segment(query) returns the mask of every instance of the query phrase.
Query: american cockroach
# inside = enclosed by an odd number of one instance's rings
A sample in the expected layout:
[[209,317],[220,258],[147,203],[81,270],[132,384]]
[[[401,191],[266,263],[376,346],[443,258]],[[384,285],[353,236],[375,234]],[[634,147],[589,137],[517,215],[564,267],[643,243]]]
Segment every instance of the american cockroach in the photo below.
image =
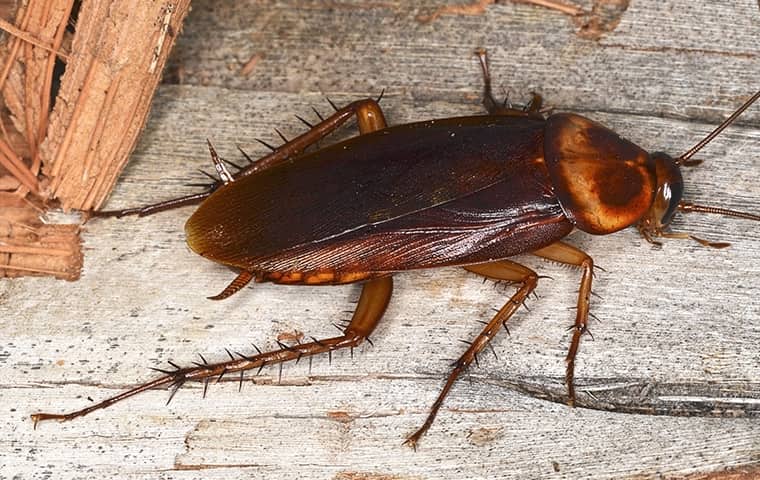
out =
[[[581,337],[586,333],[594,262],[588,254],[562,241],[574,228],[602,236],[633,225],[648,242],[657,243],[656,238],[690,238],[708,247],[725,247],[727,243],[712,243],[688,234],[671,232],[668,227],[676,211],[715,213],[757,221],[760,215],[684,202],[680,167],[700,163],[691,158],[760,97],[758,91],[716,129],[687,152],[675,158],[659,151],[651,154],[594,121],[572,113],[545,114],[538,94],[522,109],[499,103],[493,97],[485,50],[478,53],[484,79],[484,104],[488,115],[440,119],[387,127],[378,100],[364,99],[336,109],[333,114],[253,163],[232,174],[209,142],[209,151],[219,178],[207,191],[136,209],[92,213],[96,216],[146,215],[180,206],[201,203],[185,225],[189,247],[201,256],[239,270],[238,276],[214,300],[228,298],[252,281],[305,285],[364,283],[353,317],[340,336],[285,346],[272,351],[230,355],[229,361],[211,364],[204,361],[185,368],[173,364],[156,379],[81,410],[65,414],[38,413],[31,416],[35,423],[47,419],[69,420],[106,407],[151,388],[169,385],[172,396],[186,381],[203,381],[204,391],[210,379],[269,365],[360,344],[373,332],[391,298],[393,274],[407,270],[457,265],[489,279],[514,283],[519,288],[459,357],[422,426],[405,441],[413,448],[431,425],[452,385],[537,286],[539,275],[508,258],[526,252],[583,270],[570,346],[566,358],[567,403],[575,403],[574,366]],[[361,135],[306,154],[307,149],[355,115]]]

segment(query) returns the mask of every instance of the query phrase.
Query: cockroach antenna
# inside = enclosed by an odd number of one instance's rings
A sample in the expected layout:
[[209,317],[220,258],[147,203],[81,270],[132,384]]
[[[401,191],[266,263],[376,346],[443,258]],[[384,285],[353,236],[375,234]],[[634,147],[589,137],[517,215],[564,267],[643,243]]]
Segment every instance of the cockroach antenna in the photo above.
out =
[[[760,98],[760,91],[758,91],[733,113],[710,133],[690,149],[675,160],[677,165],[692,166],[702,162],[699,160],[691,160],[691,157],[708,144],[730,125],[746,110],[755,102]],[[678,210],[684,213],[695,212],[715,214],[751,220],[760,221],[760,215],[717,207],[698,205],[692,203],[681,201],[678,205]],[[704,243],[698,239],[694,238],[697,242],[710,246],[721,248],[729,245],[724,242],[713,243],[709,242]]]
[[758,91],[731,115],[709,134],[690,149],[676,159],[676,164],[681,165],[686,165],[694,154],[701,150],[705,146],[709,143],[726,128],[731,124],[747,109],[756,101],[760,98],[760,91]]

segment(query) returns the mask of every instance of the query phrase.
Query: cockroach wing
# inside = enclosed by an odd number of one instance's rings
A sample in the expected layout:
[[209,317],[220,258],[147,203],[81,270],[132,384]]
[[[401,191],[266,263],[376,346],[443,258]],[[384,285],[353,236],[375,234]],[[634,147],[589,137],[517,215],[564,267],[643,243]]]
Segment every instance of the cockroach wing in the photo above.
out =
[[574,227],[566,218],[556,197],[550,194],[551,188],[547,170],[533,161],[513,162],[510,177],[474,194],[382,223],[366,226],[328,240],[294,247],[268,256],[259,256],[247,264],[247,268],[259,272],[268,272],[267,279],[284,283],[345,283],[389,272],[435,267],[484,263],[539,249],[557,241],[569,233]]
[[656,188],[655,164],[647,152],[601,125],[581,116],[573,114],[554,114],[547,119],[544,146],[545,160],[558,198],[567,217],[581,230],[594,234],[608,234],[632,225],[648,211],[653,201]]
[[[347,140],[240,179],[221,187],[196,210],[185,226],[189,246],[198,253],[216,262],[247,269],[260,270],[263,259],[284,258],[296,251],[324,250],[361,231],[376,230],[379,226],[483,191],[516,174],[516,165],[524,165],[542,159],[544,120],[509,117],[481,117],[444,119],[396,126]],[[300,268],[296,265],[280,264],[282,268]]]

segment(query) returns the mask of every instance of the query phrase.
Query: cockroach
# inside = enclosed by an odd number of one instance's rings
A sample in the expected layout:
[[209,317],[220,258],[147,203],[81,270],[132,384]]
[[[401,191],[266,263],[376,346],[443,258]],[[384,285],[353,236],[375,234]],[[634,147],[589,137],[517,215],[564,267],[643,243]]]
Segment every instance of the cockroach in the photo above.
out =
[[[656,238],[691,238],[703,245],[719,248],[728,244],[709,242],[688,234],[671,232],[668,227],[676,211],[714,213],[758,221],[759,215],[684,202],[681,167],[700,163],[691,158],[760,97],[760,90],[711,133],[684,154],[674,158],[662,152],[649,153],[600,124],[576,114],[543,112],[541,96],[535,94],[526,106],[518,109],[494,99],[485,51],[477,51],[484,79],[483,102],[488,115],[439,119],[388,127],[377,100],[363,99],[338,109],[305,132],[253,163],[232,174],[209,142],[209,152],[219,178],[207,191],[140,208],[94,213],[98,216],[146,215],[185,205],[201,203],[185,225],[188,245],[197,254],[240,271],[237,276],[214,300],[228,298],[252,281],[304,285],[364,283],[354,315],[340,336],[289,345],[280,342],[276,350],[247,355],[230,353],[230,360],[217,363],[202,362],[161,371],[162,376],[86,408],[66,414],[37,413],[31,416],[35,423],[46,419],[71,420],[158,386],[170,386],[172,396],[187,381],[204,381],[204,394],[209,380],[290,360],[359,345],[373,332],[391,299],[393,274],[401,271],[457,265],[491,280],[513,282],[518,289],[479,333],[454,365],[422,426],[405,441],[413,448],[430,426],[453,384],[537,286],[540,277],[533,270],[508,259],[517,254],[529,253],[583,270],[566,367],[567,404],[575,403],[574,366],[581,339],[587,329],[594,262],[588,254],[562,241],[574,228],[601,236],[633,225],[648,242],[657,243]],[[361,135],[311,152],[304,151],[355,115]]]

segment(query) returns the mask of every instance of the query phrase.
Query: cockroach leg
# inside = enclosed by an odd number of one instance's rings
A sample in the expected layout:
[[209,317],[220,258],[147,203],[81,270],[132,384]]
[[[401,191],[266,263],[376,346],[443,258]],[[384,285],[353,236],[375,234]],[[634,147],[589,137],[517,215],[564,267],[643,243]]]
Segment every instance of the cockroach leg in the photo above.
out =
[[525,112],[533,114],[540,114],[543,104],[543,97],[535,92],[531,92],[532,97],[528,104],[527,103],[523,109],[524,113]]
[[173,395],[187,381],[199,381],[205,383],[211,378],[219,378],[224,375],[250,370],[303,357],[359,345],[371,334],[384,313],[392,294],[392,277],[382,277],[367,281],[364,285],[355,311],[351,321],[341,336],[286,347],[271,351],[248,356],[242,356],[224,362],[207,364],[198,362],[193,367],[178,368],[172,371],[164,371],[165,375],[96,404],[80,410],[64,414],[37,413],[30,416],[36,426],[40,421],[49,420],[67,421],[107,407],[125,399],[159,386],[171,386]]
[[662,247],[662,242],[656,241],[652,236],[654,232],[652,230],[641,227],[641,222],[638,225],[639,232],[644,239],[649,243],[658,249]]
[[687,233],[679,232],[661,232],[657,235],[663,238],[680,239],[690,239],[698,243],[703,246],[719,249],[728,247],[732,244],[728,242],[712,242],[695,236]]
[[135,215],[139,217],[146,216],[161,212],[181,207],[200,204],[204,200],[210,196],[217,187],[213,186],[207,191],[189,195],[145,206],[118,210],[107,210],[99,211],[95,210],[87,212],[90,218],[107,218],[111,217],[120,218],[124,216],[128,216]]
[[712,242],[695,236],[688,233],[680,232],[675,232],[665,231],[663,225],[655,226],[648,222],[642,221],[637,226],[639,232],[646,241],[658,248],[662,248],[662,242],[653,239],[654,237],[674,239],[690,239],[698,243],[703,246],[719,249],[728,247],[732,244],[728,242]]
[[[357,118],[358,127],[361,134],[366,134],[386,127],[386,123],[384,115],[377,102],[373,100],[363,100],[365,101],[354,102],[354,112]],[[227,298],[245,287],[254,277],[254,273],[247,271],[242,271],[222,292],[215,296],[207,298],[214,300],[221,300]],[[216,158],[216,153],[209,142],[212,158]],[[323,120],[320,124],[314,127],[307,134],[316,129],[328,120]],[[214,160],[217,170],[219,170],[218,161]],[[285,148],[287,144],[282,147],[280,148]]]
[[356,107],[356,113],[359,131],[363,134],[386,128],[387,124],[382,111],[378,103],[380,99],[379,97],[378,100],[365,101]]
[[223,291],[216,295],[207,298],[211,300],[222,300],[227,298],[236,293],[246,286],[250,281],[254,279],[255,275],[254,273],[246,270],[243,270]]
[[357,117],[360,133],[366,133],[386,127],[385,118],[377,101],[369,98],[353,102],[337,110],[323,121],[316,124],[313,128],[278,147],[268,154],[234,174],[230,174],[222,162],[214,160],[215,167],[222,177],[221,181],[211,186],[208,191],[190,195],[142,207],[109,211],[90,211],[90,217],[120,217],[130,215],[145,216],[183,206],[198,204],[208,197],[223,183],[267,169],[299,155],[307,148],[334,131],[355,115]]
[[570,347],[566,357],[566,383],[568,391],[568,405],[573,406],[575,402],[574,376],[575,360],[579,347],[581,337],[584,333],[588,333],[587,325],[588,321],[592,281],[594,264],[592,258],[584,252],[564,242],[557,242],[531,253],[535,255],[560,263],[582,268],[583,272],[578,295],[575,324],[571,327],[573,334]]
[[227,184],[235,180],[232,175],[229,171],[223,161],[221,160],[212,144],[208,138],[207,143],[210,155],[216,171],[219,178],[223,184]]
[[480,333],[469,346],[465,352],[453,365],[453,369],[449,375],[443,388],[433,404],[423,425],[403,443],[415,449],[419,440],[430,427],[452,386],[460,374],[476,359],[476,355],[482,351],[498,331],[523,303],[525,299],[536,287],[538,280],[538,275],[530,269],[514,262],[504,260],[496,262],[464,267],[468,270],[496,281],[508,281],[520,284],[520,288],[486,325]]
[[523,108],[514,108],[506,102],[499,102],[493,97],[491,78],[488,62],[487,50],[480,48],[475,51],[480,63],[483,79],[483,98],[482,102],[488,113],[492,115],[515,116],[524,116],[542,119],[544,118],[541,112],[543,101],[542,97],[536,93],[532,93],[532,97],[528,104]]
[[506,105],[502,105],[494,98],[492,90],[491,79],[488,62],[487,53],[485,49],[480,48],[475,51],[475,53],[478,57],[480,64],[484,83],[483,88],[483,98],[482,102],[486,110],[492,114],[503,109],[507,109]]
[[[657,237],[679,239],[690,239],[695,241],[701,245],[713,248],[725,248],[731,245],[729,242],[714,242],[708,241],[687,233],[666,231],[670,222],[661,219],[661,211],[654,207],[650,214],[641,219],[637,224],[637,228],[640,234],[650,243],[657,245],[661,245],[661,243],[653,240],[653,237]],[[749,220],[760,221],[760,215],[718,207],[699,205],[682,201],[678,203],[678,211],[685,213],[694,212],[713,214],[718,214],[731,217]]]
[[355,101],[337,110],[323,121],[319,122],[306,132],[288,141],[254,163],[245,167],[234,177],[244,176],[252,174],[282,163],[299,155],[309,146],[315,143],[334,131],[355,115],[358,120],[360,133],[367,133],[381,128],[385,128],[386,124],[382,111],[375,100],[368,98]]

